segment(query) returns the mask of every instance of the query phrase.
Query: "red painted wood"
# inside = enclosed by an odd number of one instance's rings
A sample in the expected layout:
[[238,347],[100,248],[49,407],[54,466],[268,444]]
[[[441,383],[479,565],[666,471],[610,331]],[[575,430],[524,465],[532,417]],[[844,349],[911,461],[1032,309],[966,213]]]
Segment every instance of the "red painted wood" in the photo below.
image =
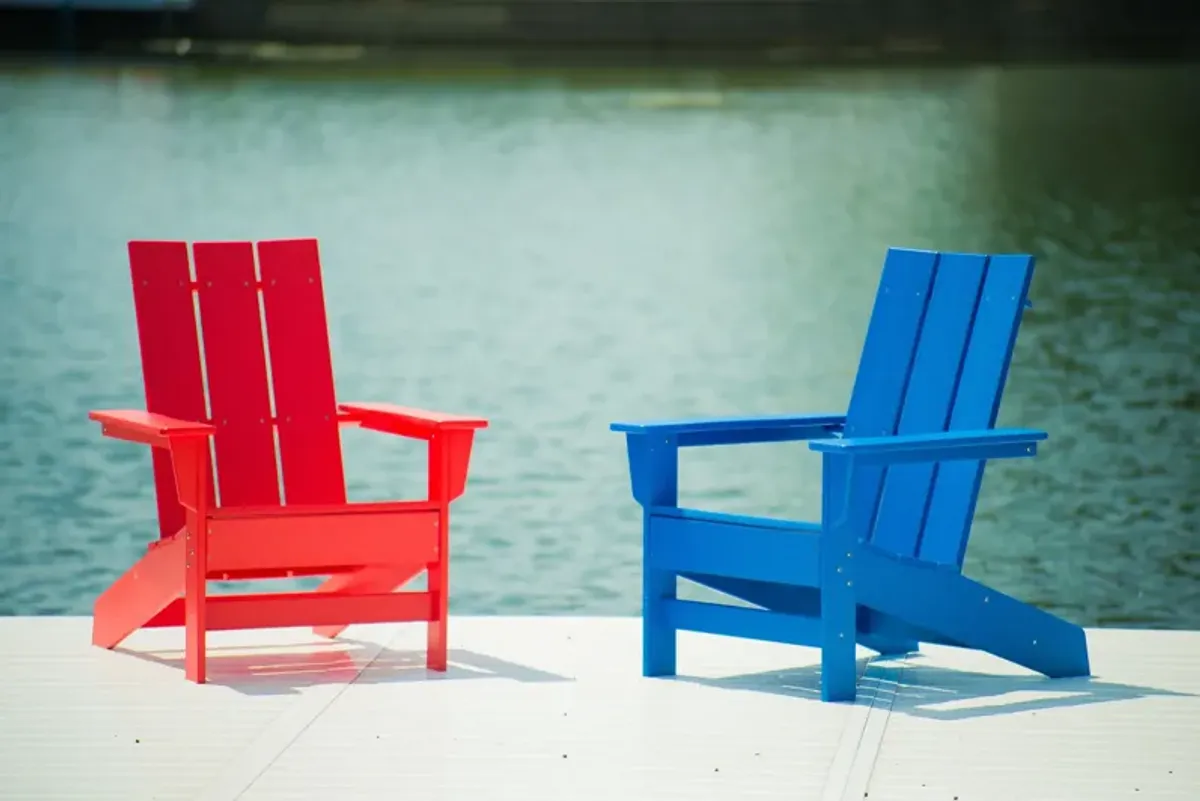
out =
[[282,594],[278,593],[213,597],[208,600],[209,630],[222,630],[302,626],[323,626],[356,623],[408,622],[427,621],[432,617],[432,599],[429,593],[394,593],[363,595],[340,595],[315,592]]
[[213,510],[210,517],[217,520],[261,517],[290,518],[298,515],[305,516],[338,516],[408,512],[437,512],[440,508],[439,504],[427,500],[405,501],[365,502],[342,504],[306,506],[302,509],[291,509],[286,506],[239,507]]
[[258,252],[277,418],[284,496],[288,505],[344,503],[346,495],[332,366],[317,242],[312,239],[259,242]]
[[[279,593],[225,596],[211,596],[207,599],[209,631],[298,625],[342,628],[351,623],[428,621],[431,614],[432,600],[428,593],[377,593],[357,596],[360,600],[350,600],[356,596],[312,592],[308,593]],[[184,624],[184,603],[178,599],[142,628],[178,627]]]
[[339,404],[338,409],[351,420],[359,423],[363,428],[420,439],[427,439],[434,433],[441,430],[461,430],[487,428],[488,422],[485,418],[456,415],[384,403],[369,403],[356,402]]
[[446,671],[448,658],[449,530],[449,518],[450,492],[454,479],[451,473],[454,441],[463,437],[470,439],[473,435],[472,430],[441,432],[429,441],[429,498],[442,504],[437,534],[437,559],[429,564],[427,589],[433,598],[433,613],[427,628],[427,667],[432,670]]
[[210,436],[214,431],[212,427],[206,424],[179,420],[161,415],[132,410],[96,410],[89,413],[89,419],[102,423],[102,433],[110,437],[158,447],[166,447],[172,439]]
[[181,503],[186,510],[184,567],[185,579],[185,676],[196,683],[204,683],[206,678],[206,650],[207,610],[205,602],[207,591],[206,574],[208,534],[208,499],[211,495],[209,477],[211,473],[208,440],[191,437],[178,439],[171,443],[170,450]]
[[208,567],[214,573],[276,568],[303,569],[309,567],[334,566],[342,569],[371,565],[392,565],[430,562],[437,559],[437,512],[401,512],[389,514],[345,515],[337,517],[298,514],[274,518],[254,518],[210,520]]
[[341,575],[348,569],[343,566],[335,565],[313,565],[299,568],[265,567],[256,567],[251,569],[215,571],[210,569],[207,576],[208,580],[236,582],[254,580],[287,579]]
[[[329,578],[318,588],[318,592],[337,594],[372,594],[392,592],[399,589],[426,570],[428,566],[424,563],[405,566],[384,566],[368,567]],[[346,628],[345,624],[314,627],[314,634],[331,639],[335,638]]]
[[470,459],[474,436],[474,432],[470,430],[452,430],[444,432],[438,436],[444,440],[444,457],[447,461],[446,472],[447,479],[445,499],[447,503],[460,497],[465,491]]
[[207,583],[205,566],[205,545],[206,539],[204,509],[197,513],[189,509],[186,513],[187,521],[184,537],[186,549],[184,570],[185,576],[184,606],[185,648],[185,678],[201,685],[206,682]]
[[141,624],[140,628],[180,627],[185,625],[185,598],[177,597],[146,623]]
[[[258,278],[251,243],[199,243],[194,247],[195,281],[189,275],[187,246],[182,243],[131,243],[130,250],[147,382],[147,412],[111,410],[91,413],[108,435],[155,446],[161,527],[170,533],[97,601],[94,641],[111,648],[139,627],[185,626],[185,676],[199,683],[206,679],[206,631],[221,629],[310,625],[331,636],[353,622],[428,621],[428,667],[444,671],[447,660],[449,506],[464,490],[474,430],[487,426],[487,420],[383,404],[348,404],[342,412],[336,408],[316,241],[298,240],[261,243]],[[430,441],[429,499],[347,505],[338,432],[341,423]],[[207,597],[205,580],[270,578],[331,574],[317,592]],[[428,593],[390,593],[424,570],[429,572]],[[214,438],[222,507],[214,506],[208,436]],[[278,426],[286,507],[281,505],[274,432]],[[203,341],[211,412],[206,412],[199,343]],[[264,345],[258,293],[262,289],[270,347]],[[201,336],[197,337],[191,291],[199,292]]]
[[[187,242],[131,241],[128,247],[147,411],[191,422],[202,422],[208,419],[193,300]],[[173,535],[184,526],[184,512],[178,501],[170,458],[167,452],[155,449],[152,453],[160,532],[161,538]]]
[[215,446],[219,494],[221,506],[274,505],[280,502],[270,395],[267,374],[252,242],[224,243],[195,243],[194,250],[204,353],[212,421],[216,429]]
[[93,644],[108,649],[113,648],[184,593],[184,571],[185,541],[182,535],[155,541],[145,555],[130,569],[104,591],[95,602],[93,612]]

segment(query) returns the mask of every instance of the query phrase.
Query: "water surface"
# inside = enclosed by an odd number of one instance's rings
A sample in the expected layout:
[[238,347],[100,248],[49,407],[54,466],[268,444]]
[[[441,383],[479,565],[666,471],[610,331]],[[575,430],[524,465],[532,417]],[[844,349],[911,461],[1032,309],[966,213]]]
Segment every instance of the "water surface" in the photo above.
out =
[[[886,246],[1036,253],[1039,266],[1001,415],[1002,424],[1048,428],[1052,437],[1036,460],[994,464],[988,470],[966,569],[969,574],[1082,623],[1200,628],[1199,389],[1194,374],[1200,331],[1200,188],[1196,78],[1185,68],[690,73],[350,74],[107,67],[0,71],[0,613],[86,613],[94,596],[137,558],[155,527],[147,456],[137,446],[104,440],[85,414],[93,407],[140,407],[139,365],[124,247],[129,238],[231,239],[318,236],[322,243],[339,396],[346,400],[379,400],[489,416],[494,423],[478,440],[467,497],[455,506],[453,608],[459,612],[634,614],[639,608],[640,527],[629,489],[622,441],[606,428],[616,418],[844,410]],[[817,518],[820,462],[800,443],[684,453],[683,502],[728,511]],[[350,492],[358,500],[419,493],[424,459],[418,446],[358,431],[345,435]]]

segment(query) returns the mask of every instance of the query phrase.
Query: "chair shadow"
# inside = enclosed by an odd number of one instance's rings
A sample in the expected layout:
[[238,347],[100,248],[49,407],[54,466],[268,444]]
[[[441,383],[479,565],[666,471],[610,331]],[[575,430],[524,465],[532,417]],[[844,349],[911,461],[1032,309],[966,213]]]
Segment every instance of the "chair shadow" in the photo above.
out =
[[[1196,697],[1188,693],[1105,681],[1096,677],[1050,679],[1039,675],[988,674],[920,664],[920,653],[892,658],[865,657],[858,660],[859,678],[856,703],[862,705],[890,705],[892,713],[937,720],[959,720],[1079,706],[1149,697]],[[714,687],[820,700],[820,665],[809,665],[791,669],[713,678],[677,676],[672,680]]]
[[[207,663],[207,683],[232,689],[251,696],[294,694],[308,687],[336,684],[375,684],[499,678],[526,683],[571,682],[572,678],[465,649],[449,649],[447,671],[427,670],[425,650],[398,650],[359,640],[345,638],[322,643],[310,643],[303,649],[273,650],[249,646],[209,647]],[[184,655],[177,651],[163,652],[139,651],[117,648],[121,654],[184,671]]]

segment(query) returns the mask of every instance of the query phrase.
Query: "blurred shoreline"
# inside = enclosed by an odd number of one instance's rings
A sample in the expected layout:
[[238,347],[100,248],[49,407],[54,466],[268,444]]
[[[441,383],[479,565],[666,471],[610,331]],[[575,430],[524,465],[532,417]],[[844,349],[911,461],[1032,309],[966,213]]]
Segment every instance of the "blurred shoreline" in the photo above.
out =
[[88,0],[86,10],[77,0],[60,6],[40,0],[0,0],[0,54],[69,52],[149,57],[250,61],[375,62],[411,59],[417,52],[436,52],[447,58],[503,58],[545,63],[580,61],[647,61],[856,64],[1017,63],[1150,60],[1191,61],[1200,59],[1200,6],[1193,4],[1100,4],[1078,0],[982,0],[949,8],[932,0],[425,0]]

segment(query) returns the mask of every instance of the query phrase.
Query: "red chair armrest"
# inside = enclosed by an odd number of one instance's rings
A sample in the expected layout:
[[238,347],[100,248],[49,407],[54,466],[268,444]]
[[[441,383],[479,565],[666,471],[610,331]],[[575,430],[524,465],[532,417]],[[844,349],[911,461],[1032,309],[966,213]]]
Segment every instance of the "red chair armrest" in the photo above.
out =
[[166,447],[173,439],[211,436],[215,431],[214,427],[204,423],[181,420],[163,415],[134,410],[98,410],[89,412],[89,418],[100,423],[104,435],[118,439],[160,447]]
[[489,422],[483,418],[458,415],[381,403],[344,403],[337,406],[345,421],[355,423],[366,429],[420,439],[428,439],[438,431],[471,430],[486,428]]

